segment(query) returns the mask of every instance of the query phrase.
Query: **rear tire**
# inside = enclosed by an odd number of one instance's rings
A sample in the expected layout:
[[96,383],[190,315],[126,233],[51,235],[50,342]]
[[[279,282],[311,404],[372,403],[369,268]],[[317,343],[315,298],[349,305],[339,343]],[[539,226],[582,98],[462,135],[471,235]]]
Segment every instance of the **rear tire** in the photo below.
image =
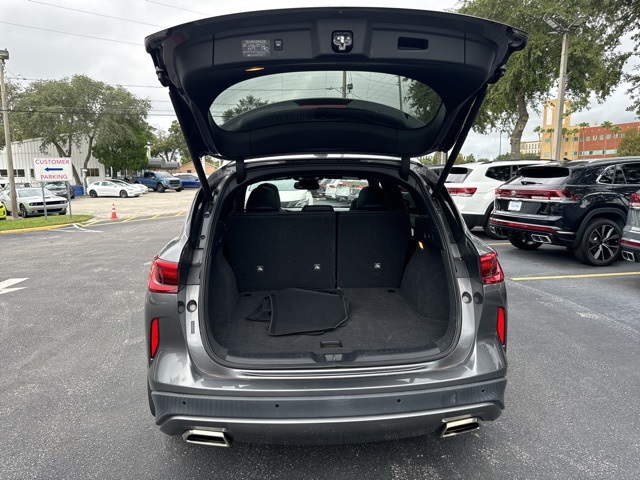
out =
[[98,196],[96,191],[94,190],[90,190],[89,193],[90,197],[93,198],[97,198]]
[[513,237],[509,237],[508,239],[511,244],[516,247],[523,250],[534,250],[540,247],[543,244],[540,242],[536,242],[528,240],[523,240],[519,238]]
[[156,189],[159,193],[161,193],[165,192],[165,188],[164,185],[160,184],[157,184]]
[[124,190],[122,190],[119,192],[119,196],[122,198],[126,198],[128,197],[128,193]]
[[621,243],[622,229],[618,223],[612,220],[604,218],[600,218],[589,223],[583,234],[578,247],[574,250],[574,254],[578,260],[588,265],[595,266],[609,266],[621,256]]
[[486,235],[493,239],[505,240],[509,237],[505,235],[501,235],[491,231],[490,226],[490,212],[488,213],[486,222],[483,228]]

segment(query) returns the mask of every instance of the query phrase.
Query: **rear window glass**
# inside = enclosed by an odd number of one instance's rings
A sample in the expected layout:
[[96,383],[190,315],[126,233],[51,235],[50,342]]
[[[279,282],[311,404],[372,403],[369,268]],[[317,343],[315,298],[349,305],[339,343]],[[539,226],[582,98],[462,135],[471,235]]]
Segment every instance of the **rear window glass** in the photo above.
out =
[[[402,128],[409,129],[422,127],[432,121],[441,105],[441,98],[428,86],[405,77],[377,72],[355,71],[312,71],[308,72],[288,72],[280,74],[264,75],[235,84],[221,93],[214,101],[210,108],[210,114],[214,122],[225,130],[243,130],[241,123],[233,120],[248,112],[254,112],[252,128],[310,120],[310,111],[320,108],[333,110],[336,114],[335,119],[344,120],[345,109],[370,111],[365,117],[350,111],[348,120],[376,123],[395,121]],[[323,121],[332,120],[328,115]],[[255,116],[263,116],[259,121]]]
[[520,169],[518,176],[506,183],[511,184],[534,185],[538,184],[545,185],[558,185],[563,183],[567,180],[571,173],[570,169],[562,167],[550,167],[546,166],[538,167],[527,167]]

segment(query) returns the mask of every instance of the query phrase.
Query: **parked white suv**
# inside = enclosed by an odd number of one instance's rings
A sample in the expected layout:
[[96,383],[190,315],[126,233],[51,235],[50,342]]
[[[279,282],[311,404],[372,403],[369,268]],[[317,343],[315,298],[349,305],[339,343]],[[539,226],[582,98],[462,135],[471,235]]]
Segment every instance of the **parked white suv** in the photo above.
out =
[[546,161],[526,160],[511,160],[503,161],[468,163],[454,166],[448,176],[446,182],[446,187],[469,228],[479,227],[484,229],[485,233],[493,238],[504,238],[491,231],[489,227],[489,218],[493,209],[496,188],[515,176],[521,167],[547,163]]

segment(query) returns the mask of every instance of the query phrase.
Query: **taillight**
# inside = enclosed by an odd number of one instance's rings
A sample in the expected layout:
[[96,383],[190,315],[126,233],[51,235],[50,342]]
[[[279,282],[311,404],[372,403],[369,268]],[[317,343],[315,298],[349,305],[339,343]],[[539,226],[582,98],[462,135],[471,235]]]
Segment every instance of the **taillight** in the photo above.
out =
[[473,187],[447,187],[447,189],[450,195],[453,195],[469,197],[473,195],[477,190],[477,188]]
[[334,188],[335,190],[336,186],[332,184],[327,186],[329,187],[327,188]]
[[504,275],[501,267],[498,261],[496,252],[491,252],[480,256],[481,275],[483,284],[494,284],[504,282]]
[[636,208],[640,208],[640,193],[632,193],[630,199],[630,206]]
[[575,193],[569,190],[561,189],[524,189],[518,190],[506,188],[498,188],[496,191],[496,196],[505,198],[542,200],[563,202],[564,201],[569,201],[573,202],[581,200]]
[[159,342],[159,322],[158,318],[153,318],[150,325],[150,333],[149,337],[150,345],[150,357],[153,358],[155,357],[158,348]]
[[500,341],[503,346],[506,346],[506,313],[504,307],[498,307],[497,312],[497,321],[496,330]]
[[161,259],[156,256],[153,260],[149,277],[148,288],[150,292],[161,293],[178,293],[178,263],[167,261]]

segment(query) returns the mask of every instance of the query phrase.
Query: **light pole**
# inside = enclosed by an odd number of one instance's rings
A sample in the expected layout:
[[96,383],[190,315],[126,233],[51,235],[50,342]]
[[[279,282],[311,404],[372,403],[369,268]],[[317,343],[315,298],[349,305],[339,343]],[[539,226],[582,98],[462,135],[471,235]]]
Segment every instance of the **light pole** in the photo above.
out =
[[0,51],[0,86],[3,115],[4,131],[5,137],[8,171],[10,190],[11,207],[12,217],[16,221],[18,218],[18,211],[15,188],[15,184],[11,144],[9,121],[4,74],[5,61],[9,59],[9,53],[5,48]]
[[557,115],[555,131],[556,135],[554,148],[552,154],[553,159],[557,160],[561,160],[562,154],[562,143],[563,137],[562,132],[562,128],[564,112],[565,80],[567,68],[568,48],[568,34],[576,31],[586,21],[586,17],[582,15],[578,15],[572,23],[566,26],[566,21],[558,14],[543,19],[553,30],[548,34],[555,35],[562,35],[562,46],[558,92],[558,96],[556,110]]

